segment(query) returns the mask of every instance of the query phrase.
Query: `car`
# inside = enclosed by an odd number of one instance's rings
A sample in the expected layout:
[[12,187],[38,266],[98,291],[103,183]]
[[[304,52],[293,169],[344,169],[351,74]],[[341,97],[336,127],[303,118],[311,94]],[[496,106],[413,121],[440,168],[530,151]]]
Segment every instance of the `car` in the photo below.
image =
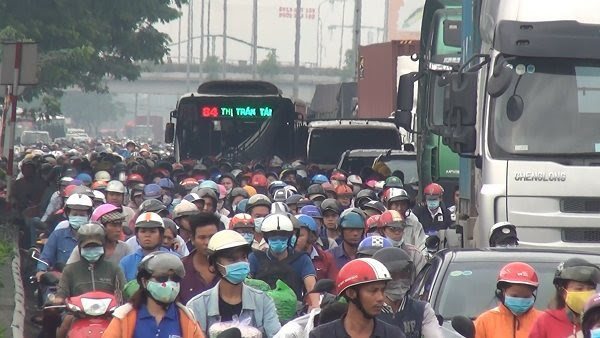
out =
[[596,265],[600,265],[600,255],[572,250],[552,249],[520,248],[451,249],[445,249],[435,254],[418,274],[409,292],[412,297],[429,302],[440,319],[443,318],[443,327],[451,330],[450,321],[457,316],[464,316],[474,319],[480,314],[496,306],[498,301],[495,295],[497,275],[502,267],[506,264],[517,261],[528,263],[536,269],[540,283],[536,296],[535,308],[542,310],[547,309],[550,302],[555,293],[553,282],[554,273],[558,265],[569,258],[576,257],[585,259]]
[[416,157],[416,153],[412,151],[389,149],[354,149],[345,151],[340,157],[337,168],[353,174],[359,174],[364,167],[372,168],[385,166],[390,174],[397,170],[402,171],[404,175],[403,182],[406,184],[411,184],[418,181],[418,177]]

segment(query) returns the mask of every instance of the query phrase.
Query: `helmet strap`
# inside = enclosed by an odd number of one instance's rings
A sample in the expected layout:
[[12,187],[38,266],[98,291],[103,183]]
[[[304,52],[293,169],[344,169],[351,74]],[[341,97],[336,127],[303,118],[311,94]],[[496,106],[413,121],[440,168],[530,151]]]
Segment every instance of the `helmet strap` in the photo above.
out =
[[356,292],[356,298],[351,298],[347,297],[350,301],[350,302],[356,306],[365,318],[370,319],[374,319],[375,317],[366,312],[366,311],[360,300],[359,287],[355,287],[354,289]]

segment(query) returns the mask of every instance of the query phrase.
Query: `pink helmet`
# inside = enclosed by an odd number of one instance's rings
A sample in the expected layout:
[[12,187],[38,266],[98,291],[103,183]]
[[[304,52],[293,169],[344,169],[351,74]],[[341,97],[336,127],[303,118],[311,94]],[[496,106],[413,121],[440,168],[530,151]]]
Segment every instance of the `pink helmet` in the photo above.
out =
[[115,206],[111,204],[102,204],[96,208],[92,214],[91,219],[92,222],[100,222],[101,217],[111,212],[115,211],[122,212],[122,208],[120,207]]

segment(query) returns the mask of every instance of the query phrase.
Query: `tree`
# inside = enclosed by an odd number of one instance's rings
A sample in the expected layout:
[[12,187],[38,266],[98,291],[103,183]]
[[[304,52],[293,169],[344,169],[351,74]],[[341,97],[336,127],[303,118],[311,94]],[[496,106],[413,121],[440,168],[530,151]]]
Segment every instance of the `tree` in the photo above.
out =
[[65,117],[69,117],[79,125],[88,127],[87,129],[93,131],[97,134],[98,129],[105,123],[114,123],[115,119],[124,114],[126,110],[124,106],[120,103],[115,102],[112,95],[108,94],[102,94],[75,92],[68,92],[62,98],[61,103],[62,111]]
[[169,36],[154,29],[153,24],[169,22],[180,15],[177,7],[188,0],[59,0],[49,1],[27,0],[0,0],[0,39],[37,41],[40,63],[39,84],[28,89],[23,96],[26,100],[41,96],[59,96],[63,89],[76,86],[87,92],[107,92],[107,87],[103,81],[105,77],[119,79],[136,80],[140,75],[141,68],[137,63],[146,59],[160,64],[164,56],[168,54]]
[[271,78],[280,73],[279,64],[277,60],[277,56],[275,51],[271,50],[267,55],[266,59],[261,62],[257,67],[257,71],[261,79],[265,77],[269,77]]
[[215,80],[219,78],[219,75],[221,71],[222,67],[221,63],[219,61],[218,57],[211,55],[206,58],[203,64],[203,70],[207,75],[207,79],[210,80]]

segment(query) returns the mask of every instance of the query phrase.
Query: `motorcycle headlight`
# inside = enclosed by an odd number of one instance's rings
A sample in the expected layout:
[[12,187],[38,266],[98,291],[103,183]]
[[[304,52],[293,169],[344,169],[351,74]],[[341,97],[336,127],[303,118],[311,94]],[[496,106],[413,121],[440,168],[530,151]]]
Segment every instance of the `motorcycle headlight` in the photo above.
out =
[[95,299],[91,298],[82,298],[81,301],[83,308],[83,312],[88,315],[93,316],[99,316],[105,314],[111,302],[110,298]]

